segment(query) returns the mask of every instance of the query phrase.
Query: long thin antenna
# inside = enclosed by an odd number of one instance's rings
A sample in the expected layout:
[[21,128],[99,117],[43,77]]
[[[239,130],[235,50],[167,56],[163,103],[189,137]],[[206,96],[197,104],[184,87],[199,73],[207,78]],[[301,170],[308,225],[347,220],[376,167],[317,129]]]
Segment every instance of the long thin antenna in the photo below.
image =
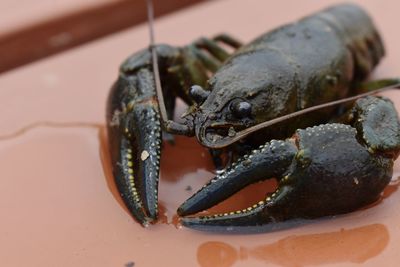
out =
[[378,89],[361,94],[346,98],[322,104],[314,106],[295,112],[261,123],[243,130],[237,133],[234,137],[224,138],[221,139],[216,142],[213,142],[206,139],[200,140],[202,144],[208,147],[213,148],[222,148],[232,144],[245,137],[259,130],[280,122],[317,110],[351,101],[370,95],[376,94],[385,91],[397,88],[400,88],[400,81],[398,81],[391,85]]
[[152,56],[152,60],[153,70],[155,81],[156,93],[159,105],[161,116],[162,121],[165,122],[168,120],[166,109],[162,92],[158,62],[157,52],[155,48],[154,21],[154,10],[152,0],[147,0],[147,8],[149,27],[150,42],[150,46],[149,48],[151,52]]

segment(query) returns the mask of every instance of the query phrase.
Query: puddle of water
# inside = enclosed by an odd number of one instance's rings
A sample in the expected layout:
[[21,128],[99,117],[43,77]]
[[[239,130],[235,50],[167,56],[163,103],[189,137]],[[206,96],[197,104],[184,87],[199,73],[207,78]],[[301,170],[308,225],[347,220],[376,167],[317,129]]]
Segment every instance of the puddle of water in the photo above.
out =
[[289,236],[270,244],[251,247],[243,247],[237,248],[221,241],[212,241],[206,242],[200,245],[197,252],[197,258],[201,267],[227,267],[232,266],[238,261],[247,261],[251,259],[261,262],[268,266],[272,264],[285,267],[298,266],[317,266],[326,264],[341,263],[356,263],[361,264],[378,255],[387,247],[389,240],[389,233],[387,227],[381,224],[374,224],[366,226],[350,229],[343,229],[339,231],[333,232],[314,234]]
[[[163,156],[160,187],[160,222],[145,229],[139,226],[131,217],[125,208],[111,176],[105,131],[104,127],[65,124],[63,128],[59,125],[39,125],[2,140],[0,144],[0,168],[4,178],[0,182],[0,206],[5,215],[2,220],[0,230],[2,241],[0,245],[0,257],[7,266],[20,266],[34,264],[44,266],[53,266],[64,262],[74,266],[121,266],[128,262],[134,262],[139,266],[235,266],[245,265],[260,266],[297,266],[320,265],[331,263],[347,265],[354,263],[389,265],[398,259],[397,248],[400,244],[400,232],[398,228],[400,217],[397,206],[400,199],[398,192],[399,180],[395,180],[383,191],[383,201],[373,207],[347,215],[284,231],[266,234],[232,236],[202,233],[179,227],[176,209],[181,203],[213,176],[211,163],[207,151],[191,139],[176,137],[176,146],[165,145]],[[214,208],[213,212],[234,207],[238,208],[247,206],[275,187],[276,183],[272,181],[251,186]],[[177,156],[185,158],[184,172]],[[400,170],[398,161],[395,168],[397,177]],[[41,257],[43,249],[47,251],[46,257]],[[27,257],[20,257],[21,251]],[[158,256],[154,257],[155,250]]]

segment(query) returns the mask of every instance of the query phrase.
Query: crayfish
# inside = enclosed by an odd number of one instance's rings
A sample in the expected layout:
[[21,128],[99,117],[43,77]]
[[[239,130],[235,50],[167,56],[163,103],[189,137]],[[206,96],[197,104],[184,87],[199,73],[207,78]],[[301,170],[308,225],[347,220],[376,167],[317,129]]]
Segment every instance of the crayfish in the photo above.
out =
[[[118,79],[112,88],[108,101],[107,122],[114,178],[123,200],[136,220],[145,225],[156,221],[158,214],[157,196],[162,137],[171,138],[171,134],[195,136],[201,144],[209,148],[213,160],[219,171],[213,179],[178,208],[183,226],[207,230],[217,230],[265,229],[272,230],[287,222],[348,213],[376,201],[392,176],[394,162],[400,151],[400,122],[393,103],[384,97],[364,96],[350,102],[325,107],[297,116],[292,116],[267,127],[265,125],[272,120],[336,100],[364,94],[383,87],[399,87],[400,79],[365,82],[368,76],[384,55],[384,47],[378,32],[369,16],[358,6],[346,4],[332,7],[264,34],[246,45],[227,34],[222,34],[212,38],[201,38],[186,46],[152,45],[128,58],[121,66]],[[278,183],[277,190],[246,209],[207,216],[192,216],[213,206],[250,184],[274,177]],[[188,106],[181,122],[173,121],[176,97],[181,98]]]

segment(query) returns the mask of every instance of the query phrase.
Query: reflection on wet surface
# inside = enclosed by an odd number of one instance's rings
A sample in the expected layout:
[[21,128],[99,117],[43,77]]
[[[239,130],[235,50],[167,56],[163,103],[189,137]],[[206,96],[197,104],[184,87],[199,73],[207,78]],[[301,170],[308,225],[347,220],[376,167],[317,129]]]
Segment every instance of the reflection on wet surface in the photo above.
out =
[[[364,263],[378,255],[387,247],[389,239],[389,231],[383,223],[346,230],[316,234],[293,235],[265,245],[258,245],[272,235],[233,237],[229,236],[198,234],[194,231],[175,229],[179,225],[176,209],[181,203],[212,177],[212,165],[207,151],[198,145],[194,139],[176,137],[176,146],[165,145],[160,188],[160,224],[144,229],[136,225],[125,208],[112,179],[105,128],[94,125],[74,124],[46,124],[27,127],[11,136],[7,136],[2,140],[3,174],[13,175],[14,179],[3,179],[2,193],[0,195],[1,203],[5,203],[17,194],[9,188],[18,188],[18,195],[24,194],[22,200],[31,199],[18,208],[11,206],[6,207],[7,218],[3,219],[4,229],[12,229],[19,224],[13,219],[33,211],[35,215],[29,215],[30,224],[26,225],[27,218],[21,218],[20,225],[24,226],[8,238],[3,234],[8,244],[19,243],[14,246],[20,248],[23,240],[28,236],[42,247],[46,247],[57,255],[81,249],[100,254],[112,250],[114,254],[136,262],[152,262],[148,257],[145,261],[141,255],[154,250],[160,250],[176,239],[177,247],[173,248],[175,257],[184,253],[194,255],[185,262],[192,262],[187,266],[194,266],[196,261],[201,266],[232,266],[236,263],[257,262],[262,265],[299,266],[321,265],[332,263]],[[363,215],[374,208],[348,215],[349,223],[346,228],[353,224],[354,219],[361,218],[359,222],[387,222],[385,218],[390,218],[390,234],[395,246],[397,232],[393,225],[397,225],[398,217],[394,207],[400,181],[395,178],[382,194],[382,200],[370,217]],[[277,184],[273,179],[268,182],[255,184],[241,191],[234,197],[223,202],[211,211],[224,210],[247,205],[264,196],[267,191],[272,191]],[[76,245],[75,240],[94,240],[103,246],[98,250],[86,245]],[[325,227],[319,228],[318,232],[335,229],[339,219],[324,220]],[[13,168],[9,161],[16,162],[23,153],[26,160],[24,168],[18,169]],[[176,156],[178,150],[185,159],[185,174],[175,175],[175,171],[183,168]],[[98,233],[106,236],[118,251],[103,243]],[[40,175],[34,175],[38,167],[53,162],[39,171]],[[77,214],[65,213],[64,210],[69,210]],[[63,239],[62,245],[53,245]],[[53,228],[46,226],[50,220]],[[100,155],[101,165],[95,154]],[[385,205],[390,201],[394,202],[391,206]],[[101,174],[102,165],[105,179]],[[45,187],[49,184],[58,186]],[[27,207],[21,212],[20,208]],[[398,170],[394,177],[399,175]],[[115,201],[120,205],[114,205]],[[141,241],[137,242],[139,236]]]
[[[33,126],[4,137],[0,151],[2,175],[8,179],[0,179],[0,205],[5,214],[0,231],[4,245],[0,253],[1,258],[14,263],[6,266],[23,266],[28,264],[26,259],[34,259],[38,266],[48,266],[46,262],[58,263],[76,254],[76,266],[91,266],[95,262],[104,267],[102,255],[113,255],[113,263],[107,267],[132,261],[139,266],[159,266],[160,260],[168,266],[232,266],[236,264],[255,262],[259,265],[297,266],[320,265],[327,263],[371,263],[367,261],[385,250],[377,260],[381,262],[397,258],[398,226],[399,215],[397,205],[399,180],[395,179],[384,191],[382,201],[378,206],[321,223],[315,223],[312,227],[294,228],[298,235],[288,234],[291,230],[268,234],[248,236],[234,236],[200,233],[186,229],[178,229],[177,207],[213,176],[211,162],[207,151],[198,145],[194,139],[176,137],[176,146],[165,145],[160,186],[160,223],[145,229],[136,224],[123,204],[112,178],[105,129],[95,125],[61,123],[52,125],[46,123]],[[264,196],[266,192],[274,189],[276,182],[272,181],[252,185],[213,209],[222,210],[244,206]],[[355,225],[377,222],[378,224],[335,232],[338,226],[347,229]],[[44,248],[53,256],[52,260],[36,258]],[[175,171],[182,168],[179,157],[185,158],[185,174],[175,175]],[[21,154],[24,162],[23,168],[15,168],[15,164],[21,162]],[[278,241],[263,245],[271,237]],[[158,258],[153,257],[154,250],[162,254]],[[396,173],[394,177],[398,177],[399,163],[396,163]],[[26,258],[19,257],[22,250],[26,254]],[[167,246],[172,252],[163,253]],[[392,242],[388,246],[389,232]],[[174,153],[182,149],[178,157]],[[171,239],[177,244],[171,247]],[[320,235],[314,232],[327,232]]]
[[398,190],[398,189],[400,185],[400,179],[399,177],[394,180],[386,187],[382,193],[382,198],[385,199],[389,197]]
[[199,264],[203,267],[228,267],[233,265],[239,258],[239,254],[234,247],[222,242],[216,241],[210,241],[212,242],[207,242],[199,246],[197,253],[197,257]]
[[249,248],[245,247],[236,248],[225,243],[213,241],[204,243],[199,246],[197,253],[197,258],[200,266],[205,267],[211,266],[218,267],[228,267],[240,260],[245,261],[249,259],[255,259],[268,265],[273,264],[281,266],[303,266],[320,265],[332,263],[363,263],[372,258],[380,254],[386,247],[389,241],[389,233],[386,226],[382,224],[373,224],[367,226],[334,232],[294,236],[289,236],[271,244],[263,245]]
[[100,151],[100,156],[104,173],[104,178],[105,176],[106,183],[111,193],[116,200],[119,204],[127,213],[131,215],[128,209],[125,205],[120,195],[116,185],[113,177],[110,157],[109,152],[108,142],[107,135],[107,130],[105,126],[101,126],[99,130],[98,137],[99,135]]
[[[376,261],[380,263],[389,261],[389,266],[397,257],[399,211],[397,207],[399,180],[395,178],[382,194],[382,201],[362,211],[315,223],[310,227],[296,228],[275,233],[249,236],[234,236],[200,233],[186,229],[177,229],[179,225],[176,208],[213,176],[213,167],[208,152],[193,139],[177,137],[175,147],[165,143],[163,154],[160,188],[160,220],[158,224],[145,229],[135,223],[121,200],[112,177],[108,153],[106,133],[104,126],[81,123],[35,123],[11,134],[1,136],[1,168],[4,179],[0,179],[0,205],[5,214],[0,232],[4,245],[0,253],[1,258],[14,263],[6,266],[23,266],[28,264],[25,260],[30,259],[39,266],[47,266],[47,262],[57,263],[70,258],[74,252],[77,259],[75,266],[91,266],[95,262],[100,266],[106,266],[101,255],[113,255],[113,264],[107,266],[132,262],[139,266],[159,266],[160,260],[168,266],[230,266],[255,263],[262,266],[308,266],[313,265],[363,263],[372,266],[377,262],[370,260],[384,251]],[[264,197],[267,192],[273,191],[277,183],[273,180],[250,186],[209,211],[213,212],[244,207]],[[52,260],[36,258],[44,248],[53,256]],[[399,161],[396,161],[394,178],[399,176]],[[24,162],[23,168],[15,168],[15,164],[21,162],[21,154]],[[372,225],[350,229],[354,225],[368,224]],[[27,255],[26,259],[19,256],[22,250]],[[154,258],[153,251],[158,251],[161,256]],[[167,246],[172,252],[163,252]],[[347,230],[336,231],[340,226]],[[172,239],[177,245],[171,246]],[[388,246],[389,232],[391,241]],[[293,235],[293,231],[301,234]]]
[[249,250],[249,255],[259,260],[266,262],[272,262],[283,266],[304,265],[319,265],[328,263],[347,262],[362,263],[378,255],[382,252],[387,245],[389,240],[389,234],[387,228],[381,224],[374,224],[369,226],[329,233],[315,234],[300,236],[295,236],[282,239],[276,243],[270,245],[262,246]]

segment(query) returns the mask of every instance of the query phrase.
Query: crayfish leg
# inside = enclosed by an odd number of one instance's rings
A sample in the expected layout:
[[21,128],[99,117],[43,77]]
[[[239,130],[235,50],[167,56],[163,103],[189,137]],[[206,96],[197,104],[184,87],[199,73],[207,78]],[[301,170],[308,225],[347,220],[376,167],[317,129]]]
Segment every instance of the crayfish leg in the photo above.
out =
[[243,43],[235,38],[236,37],[233,37],[229,34],[226,33],[222,33],[217,35],[213,38],[213,40],[218,41],[230,46],[235,49],[237,49],[244,45],[243,44]]

